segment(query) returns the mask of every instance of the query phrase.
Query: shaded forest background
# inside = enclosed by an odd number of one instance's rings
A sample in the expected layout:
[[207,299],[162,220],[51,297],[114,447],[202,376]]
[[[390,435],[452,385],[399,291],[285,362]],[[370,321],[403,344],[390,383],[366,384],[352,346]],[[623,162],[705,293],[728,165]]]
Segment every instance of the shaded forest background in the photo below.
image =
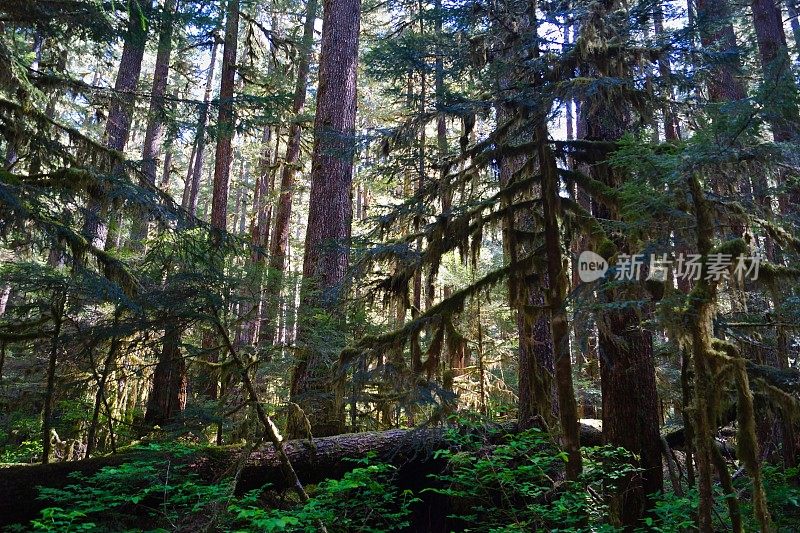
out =
[[[0,1],[0,450],[0,519],[40,530],[326,530],[794,531],[800,528],[798,323],[800,123],[797,77],[800,31],[797,0],[700,0],[428,1],[80,0]],[[589,249],[612,265],[607,277],[581,282],[578,256]],[[645,258],[639,276],[618,276],[636,253]],[[658,276],[650,257],[664,258],[670,267]],[[694,277],[679,258],[696,255]]]

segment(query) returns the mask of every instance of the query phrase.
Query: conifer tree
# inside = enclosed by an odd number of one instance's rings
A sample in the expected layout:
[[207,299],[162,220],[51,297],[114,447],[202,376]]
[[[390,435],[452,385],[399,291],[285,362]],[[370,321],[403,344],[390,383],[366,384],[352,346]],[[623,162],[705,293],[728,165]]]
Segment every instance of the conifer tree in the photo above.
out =
[[[173,29],[176,5],[176,0],[168,0],[164,3],[159,26],[159,35],[157,52],[152,85],[142,159],[142,172],[145,186],[155,187],[158,158],[162,150],[164,129],[164,115],[166,111],[165,101],[167,86],[170,70],[170,60],[172,51]],[[131,232],[131,242],[135,248],[142,249],[148,233],[149,214],[143,213],[134,223]]]
[[[343,285],[348,264],[352,216],[351,190],[355,142],[354,133],[356,113],[356,81],[361,8],[359,0],[329,1],[323,3],[324,14],[316,113],[314,125],[315,134],[312,161],[310,200],[303,264],[303,273],[307,302],[323,309],[338,321],[341,310],[337,309],[345,295]],[[301,326],[300,342],[306,342],[305,353],[293,370],[291,391],[293,401],[300,405],[309,421],[313,435],[322,436],[341,432],[343,423],[342,401],[335,383],[334,354],[326,347],[310,338],[308,324]],[[290,434],[298,435],[299,430],[290,428]]]
[[[104,140],[107,147],[118,152],[124,152],[129,138],[135,94],[138,88],[143,58],[149,30],[149,20],[152,8],[152,0],[130,0],[127,5],[128,11],[128,21],[124,41],[124,45],[114,88],[114,94],[105,127]],[[98,248],[113,247],[116,243],[118,214],[109,211],[111,201],[108,197],[108,185],[101,185],[92,190],[86,210],[86,219],[84,225],[84,233],[92,245]],[[122,171],[121,166],[117,165],[112,171],[116,176]]]
[[[266,293],[267,298],[276,296],[281,286],[283,272],[286,268],[286,256],[288,249],[293,200],[295,193],[295,181],[300,157],[302,126],[300,122],[305,104],[312,51],[314,31],[317,9],[317,0],[307,0],[304,25],[300,46],[300,54],[295,83],[292,107],[293,120],[289,128],[286,150],[281,171],[280,187],[269,249],[269,264],[271,271],[267,282]],[[271,345],[274,335],[274,309],[267,309],[262,320],[262,343]]]

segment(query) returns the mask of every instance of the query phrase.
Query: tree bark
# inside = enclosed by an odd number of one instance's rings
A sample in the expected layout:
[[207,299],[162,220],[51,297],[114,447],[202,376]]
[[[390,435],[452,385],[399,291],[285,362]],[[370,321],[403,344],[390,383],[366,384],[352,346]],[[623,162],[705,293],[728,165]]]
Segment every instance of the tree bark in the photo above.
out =
[[568,285],[568,278],[562,258],[560,233],[557,215],[559,207],[559,196],[560,182],[555,158],[548,145],[548,132],[543,118],[536,132],[538,147],[539,168],[542,175],[542,199],[547,270],[549,284],[546,301],[550,316],[550,325],[561,428],[564,448],[568,456],[566,468],[567,478],[576,481],[582,472],[582,460],[580,450],[580,438],[576,402],[572,377],[571,353],[569,347],[569,326],[565,304]]
[[[325,0],[324,13],[311,178],[310,198],[303,267],[305,297],[312,307],[319,306],[336,316],[349,257],[352,215],[352,181],[356,108],[356,82],[361,9],[359,0]],[[344,424],[343,404],[334,382],[334,365],[339,355],[335,347],[312,346],[306,328],[301,328],[305,351],[293,373],[291,387],[292,401],[299,404],[308,418],[314,435],[323,436],[342,432]]]
[[777,142],[788,141],[796,135],[799,121],[798,109],[794,99],[794,94],[797,90],[792,70],[780,6],[772,0],[753,0],[751,6],[760,59],[764,80],[774,100],[776,109],[768,114],[774,137]]
[[732,22],[731,11],[728,0],[696,0],[696,17],[702,46],[727,54],[727,59],[712,67],[708,82],[709,98],[710,102],[717,102],[741,100],[747,96],[746,88],[742,80],[741,65],[741,59]]
[[257,166],[253,200],[253,217],[250,229],[250,239],[252,244],[257,247],[251,256],[251,260],[255,263],[262,263],[267,256],[265,248],[268,244],[269,227],[271,223],[270,216],[272,184],[270,179],[272,163],[272,134],[273,126],[266,126],[262,132],[261,147],[261,154]]
[[[544,421],[549,425],[555,425],[558,408],[550,317],[545,312],[533,317],[525,308],[541,308],[545,304],[546,274],[535,277],[528,272],[520,272],[509,280],[509,301],[517,313],[517,330],[519,347],[518,382],[519,397],[518,402],[520,424],[524,427],[531,427],[538,421]],[[500,99],[495,105],[498,126],[520,117],[520,108],[505,101],[506,95],[518,83],[524,83],[515,71],[520,60],[519,35],[510,35],[506,26],[512,21],[520,21],[519,30],[525,32],[532,32],[529,12],[510,12],[511,6],[507,12],[499,11],[495,16],[499,23],[495,25],[501,64],[498,84]],[[513,263],[530,251],[531,245],[518,241],[516,235],[518,231],[533,231],[533,214],[522,212],[517,215],[507,215],[503,221],[503,244],[506,260]],[[501,188],[522,177],[516,175],[529,166],[529,157],[525,155],[502,155],[499,161],[499,180]],[[531,127],[526,127],[525,132],[513,127],[505,143],[530,141],[532,134]],[[515,198],[509,198],[503,201],[510,205]],[[531,195],[537,194],[533,189]]]
[[624,524],[633,525],[640,519],[647,505],[645,497],[663,489],[663,477],[659,438],[658,399],[656,387],[651,333],[643,329],[641,322],[634,310],[605,312],[605,323],[599,334],[601,381],[603,412],[603,432],[607,442],[616,446],[620,446],[640,457],[641,478],[636,480],[636,490],[624,490],[621,506],[621,518]]
[[231,164],[233,159],[232,142],[235,131],[235,125],[234,94],[238,41],[239,9],[239,0],[228,0],[226,12],[226,26],[223,53],[219,100],[219,112],[217,124],[217,138],[213,185],[211,219],[212,227],[223,233],[227,227],[228,190]]
[[263,314],[261,343],[269,346],[274,340],[276,308],[277,297],[280,291],[287,262],[286,257],[289,243],[290,223],[292,212],[293,197],[295,192],[295,180],[300,155],[302,128],[300,120],[305,104],[313,43],[314,26],[318,4],[317,0],[307,0],[305,19],[292,108],[293,120],[289,129],[284,162],[281,173],[280,189],[270,244],[269,272],[265,292],[265,302],[268,306]]
[[[235,133],[235,120],[234,97],[237,53],[238,48],[239,0],[227,0],[219,99],[219,108],[217,124],[217,138],[214,167],[211,207],[212,244],[218,246],[225,237],[227,230],[229,181],[233,155],[232,141]],[[209,372],[204,372],[203,380],[205,389],[204,394],[211,399],[217,399],[220,393],[218,379]],[[203,334],[203,348],[216,346],[216,332],[206,330]],[[220,272],[223,267],[223,259],[218,252],[210,259]],[[210,350],[207,357],[210,362],[217,362],[219,356],[216,350]],[[195,162],[195,172],[201,166]],[[221,434],[218,430],[217,438],[220,439]],[[203,153],[198,150],[198,156]]]
[[[165,0],[160,25],[160,32],[153,78],[142,159],[143,186],[148,187],[154,187],[156,183],[157,161],[162,151],[165,114],[166,109],[165,98],[169,75],[170,61],[172,49],[173,23],[176,7],[176,0]],[[135,217],[131,234],[131,243],[134,249],[139,250],[143,249],[144,242],[147,238],[149,217],[145,210]]]
[[[667,54],[662,54],[658,60],[658,67],[662,85],[665,102],[663,108],[663,112],[665,139],[668,141],[674,141],[679,139],[679,125],[677,117],[672,109],[671,102],[673,94],[671,65]],[[654,31],[657,39],[661,40],[664,36],[664,15],[661,3],[657,1],[654,5],[653,10],[653,19]]]
[[[622,524],[635,526],[648,504],[646,497],[663,489],[663,478],[659,436],[658,397],[656,389],[655,372],[651,333],[644,329],[639,313],[632,309],[611,309],[603,311],[598,335],[603,413],[603,434],[608,443],[622,447],[640,457],[639,465],[643,470],[633,481],[633,487],[627,487],[621,495],[619,511]],[[629,299],[615,291],[604,291],[606,302]]]
[[[152,8],[152,0],[128,0],[129,20],[115,85],[114,92],[105,129],[104,138],[107,147],[123,153],[129,137],[136,91],[138,86],[148,32],[147,20]],[[109,236],[109,218],[113,219],[116,215],[109,215],[110,202],[108,198],[106,187],[94,187],[90,192],[86,207],[86,215],[83,232],[89,242],[96,247],[101,249],[105,247]],[[113,163],[112,174],[123,172],[121,160]]]
[[152,389],[148,397],[146,412],[144,420],[146,424],[162,426],[174,420],[185,408],[187,397],[187,383],[186,362],[180,350],[180,342],[181,332],[177,324],[171,323],[164,332],[162,349],[153,376]]
[[[173,154],[174,136],[168,133],[164,145],[164,159],[161,176],[160,185],[159,184],[161,190],[169,194],[170,192],[170,180],[172,172],[172,162]],[[173,103],[172,105],[173,109],[178,99],[179,92],[177,87],[174,87],[172,94]]]
[[[751,6],[765,90],[770,100],[765,107],[766,120],[769,122],[775,142],[786,142],[795,138],[800,132],[800,112],[797,105],[797,88],[788,49],[780,5],[773,0],[752,0]],[[779,196],[779,202],[782,213],[789,213],[800,201],[800,190],[792,190]],[[778,181],[785,182],[784,171]]]
[[[598,321],[598,339],[603,409],[603,435],[607,443],[624,448],[639,457],[641,472],[629,477],[625,486],[612,500],[612,511],[626,527],[635,527],[650,504],[646,496],[663,490],[663,478],[659,428],[659,413],[651,333],[644,329],[641,313],[645,315],[651,310],[612,307],[600,310]],[[632,109],[629,102],[621,101],[619,95],[610,89],[588,97],[582,104],[582,111],[586,117],[586,139],[592,141],[615,142],[630,130]],[[583,31],[589,30],[600,39],[617,38],[621,29],[606,17],[619,4],[614,0],[609,0],[599,5],[584,22]],[[611,167],[605,155],[598,155],[591,163],[592,178],[616,189],[623,184],[626,177]],[[602,288],[598,291],[604,303],[643,299],[643,290],[635,280],[619,288]],[[598,60],[589,55],[586,62],[587,72],[597,76],[630,77],[630,67],[623,62],[611,61],[612,68],[603,65],[604,56]],[[620,220],[620,214],[598,202],[594,215],[601,219]],[[621,253],[630,252],[630,246],[624,237],[616,236],[613,245]]]
[[52,415],[54,403],[55,392],[56,370],[58,357],[60,349],[60,337],[63,323],[66,295],[54,293],[51,309],[54,326],[51,342],[51,346],[46,377],[46,387],[42,417],[42,444],[43,448],[42,457],[42,463],[45,464],[49,463],[51,452],[51,434],[53,418]]
[[200,109],[192,158],[190,164],[191,172],[188,173],[183,196],[182,207],[188,211],[194,217],[196,213],[203,165],[206,140],[206,127],[208,120],[209,108],[217,56],[218,42],[215,35],[211,51],[210,63],[207,76],[203,102]]

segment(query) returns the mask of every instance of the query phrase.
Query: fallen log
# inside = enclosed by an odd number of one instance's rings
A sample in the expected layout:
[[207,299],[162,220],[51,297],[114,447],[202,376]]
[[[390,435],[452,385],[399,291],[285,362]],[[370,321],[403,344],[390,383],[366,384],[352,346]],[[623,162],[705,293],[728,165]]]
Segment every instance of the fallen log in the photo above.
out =
[[[313,444],[307,440],[293,440],[285,442],[285,450],[302,484],[317,483],[325,479],[339,478],[355,466],[348,458],[364,458],[370,451],[376,454],[376,460],[390,463],[400,468],[410,466],[419,467],[423,470],[433,462],[433,452],[450,446],[443,428],[424,428],[420,429],[397,429],[380,432],[355,433],[314,439]],[[142,458],[142,451],[131,450],[112,455],[70,462],[41,465],[17,465],[0,468],[0,525],[27,522],[37,517],[42,509],[52,505],[50,501],[38,499],[38,486],[61,488],[76,482],[70,475],[77,472],[88,477],[107,466],[116,466]],[[292,488],[282,473],[280,461],[273,447],[269,446],[251,452],[240,474],[236,489],[239,494],[261,487],[268,483],[271,489],[281,490]],[[231,472],[243,452],[240,446],[202,448],[190,456],[180,459],[204,482],[213,482]],[[589,425],[581,424],[581,444],[588,446],[600,445],[602,438],[599,430]],[[496,427],[502,430],[493,436],[495,442],[504,436],[517,431],[515,422]]]

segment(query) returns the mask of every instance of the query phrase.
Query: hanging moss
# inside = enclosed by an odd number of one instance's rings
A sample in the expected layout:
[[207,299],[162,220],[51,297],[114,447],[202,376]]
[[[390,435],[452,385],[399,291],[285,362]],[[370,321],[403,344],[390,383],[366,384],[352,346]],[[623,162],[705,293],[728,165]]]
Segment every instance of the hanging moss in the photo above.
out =
[[761,473],[761,468],[758,457],[758,443],[756,438],[755,419],[752,393],[750,388],[744,360],[740,358],[735,360],[735,372],[738,395],[738,401],[737,418],[738,422],[737,445],[737,457],[741,460],[752,480],[754,512],[762,531],[766,532],[771,530],[771,520]]

